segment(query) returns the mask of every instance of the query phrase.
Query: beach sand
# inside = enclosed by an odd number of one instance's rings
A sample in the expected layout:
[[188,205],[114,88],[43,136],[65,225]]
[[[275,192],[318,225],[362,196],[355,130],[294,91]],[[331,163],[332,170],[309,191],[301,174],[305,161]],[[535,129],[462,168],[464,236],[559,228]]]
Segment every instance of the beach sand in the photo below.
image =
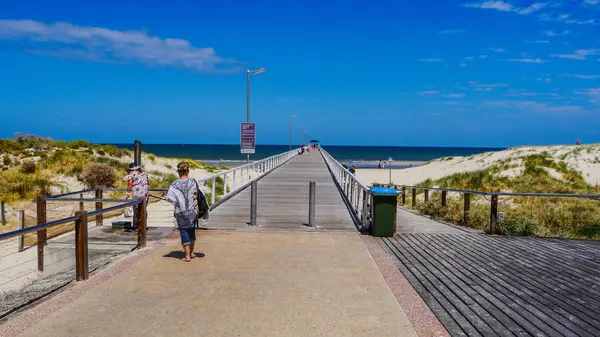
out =
[[[487,168],[504,160],[516,165],[517,167],[500,173],[507,176],[514,176],[520,174],[522,167],[522,158],[531,155],[546,153],[556,162],[563,161],[572,169],[580,172],[585,180],[592,185],[600,185],[600,144],[589,145],[524,147],[513,148],[502,151],[484,153],[467,157],[451,157],[437,159],[421,166],[411,168],[392,170],[392,183],[400,185],[415,185],[427,179],[436,180],[456,173],[477,171]],[[356,176],[361,183],[367,186],[377,183],[389,183],[389,169],[356,169]],[[550,175],[558,179],[562,179],[562,174],[551,169],[546,169]]]

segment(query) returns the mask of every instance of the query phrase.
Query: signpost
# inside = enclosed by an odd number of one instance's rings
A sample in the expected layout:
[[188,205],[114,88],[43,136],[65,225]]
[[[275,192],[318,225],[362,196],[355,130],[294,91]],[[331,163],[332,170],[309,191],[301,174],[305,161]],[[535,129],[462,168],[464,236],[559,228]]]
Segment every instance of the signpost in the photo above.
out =
[[241,123],[241,141],[240,148],[242,154],[255,154],[255,145],[256,143],[255,123],[245,122],[247,123]]

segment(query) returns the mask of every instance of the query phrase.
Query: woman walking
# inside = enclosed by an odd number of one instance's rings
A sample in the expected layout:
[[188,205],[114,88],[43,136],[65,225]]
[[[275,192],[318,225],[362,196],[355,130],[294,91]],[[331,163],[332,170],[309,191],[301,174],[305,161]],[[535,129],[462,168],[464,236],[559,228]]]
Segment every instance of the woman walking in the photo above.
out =
[[[195,251],[196,229],[198,225],[199,215],[199,211],[207,207],[205,199],[200,190],[197,181],[188,177],[190,168],[188,162],[180,162],[177,166],[177,171],[179,179],[172,183],[168,190],[166,199],[174,205],[174,213],[178,228],[180,232],[182,246],[185,252],[185,256],[181,261],[189,262],[196,257]],[[196,199],[201,205],[199,210],[195,203]],[[209,215],[207,210],[204,215]]]
[[[141,166],[131,163],[127,169],[128,174],[124,178],[124,180],[128,181],[128,186],[126,196],[126,198],[132,197],[134,199],[141,200],[143,203],[135,205],[135,216],[134,220],[135,222],[134,226],[138,227],[140,219],[141,209],[141,205],[147,208],[148,198],[149,194],[149,190],[148,175],[142,170]],[[147,219],[147,212],[145,212],[145,219]]]

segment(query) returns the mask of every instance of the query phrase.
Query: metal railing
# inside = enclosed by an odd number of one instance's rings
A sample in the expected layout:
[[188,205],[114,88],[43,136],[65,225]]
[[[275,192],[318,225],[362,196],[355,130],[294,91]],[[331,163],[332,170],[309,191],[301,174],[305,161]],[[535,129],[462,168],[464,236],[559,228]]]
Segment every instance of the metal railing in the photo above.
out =
[[424,194],[424,202],[429,202],[429,191],[434,191],[441,192],[441,206],[444,207],[447,205],[447,193],[451,192],[463,194],[463,199],[462,222],[465,224],[469,223],[470,218],[471,200],[471,195],[477,195],[485,197],[489,197],[490,207],[490,216],[488,232],[492,234],[500,234],[499,226],[499,199],[501,196],[514,197],[524,197],[567,198],[600,199],[600,194],[572,194],[550,193],[514,192],[487,192],[472,190],[432,187],[389,184],[380,184],[378,185],[392,187],[398,190],[402,190],[401,199],[400,203],[404,206],[406,203],[406,193],[407,189],[411,189],[411,205],[414,209],[417,205],[417,190],[422,190]]
[[[297,149],[256,161],[221,172],[212,175],[201,179],[196,180],[202,186],[208,185],[210,192],[207,202],[209,202],[211,209],[223,202],[238,192],[249,186],[251,182],[260,178],[277,168],[298,155]],[[103,188],[104,191],[125,191],[128,189],[122,188]],[[151,192],[165,192],[169,189],[163,188],[150,188]],[[69,194],[76,194],[80,192],[73,192]]]
[[336,182],[341,189],[348,205],[352,211],[352,215],[360,225],[360,230],[366,230],[370,227],[371,213],[371,192],[370,188],[365,186],[358,181],[356,177],[345,168],[325,150],[322,147],[320,150],[326,163]]

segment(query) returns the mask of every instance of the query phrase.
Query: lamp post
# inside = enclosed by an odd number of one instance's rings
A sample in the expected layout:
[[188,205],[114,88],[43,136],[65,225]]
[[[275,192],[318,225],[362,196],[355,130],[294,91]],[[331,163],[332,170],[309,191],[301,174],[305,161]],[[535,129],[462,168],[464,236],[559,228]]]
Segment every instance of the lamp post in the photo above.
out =
[[[250,122],[250,81],[251,75],[255,75],[266,71],[266,68],[258,68],[260,69],[252,70],[247,70],[247,122]],[[250,155],[250,154],[247,154],[247,160],[249,163]]]
[[291,115],[290,118],[290,123],[289,128],[290,132],[289,137],[289,142],[290,152],[292,149],[292,144],[293,140],[292,135],[292,123],[293,119],[297,117],[297,115]]

